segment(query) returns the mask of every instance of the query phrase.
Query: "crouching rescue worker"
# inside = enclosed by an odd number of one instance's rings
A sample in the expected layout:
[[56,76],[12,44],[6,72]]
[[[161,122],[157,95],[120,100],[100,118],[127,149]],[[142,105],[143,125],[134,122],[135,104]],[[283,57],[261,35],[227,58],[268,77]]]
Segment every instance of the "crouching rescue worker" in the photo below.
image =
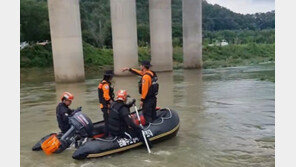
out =
[[101,111],[103,112],[103,116],[105,124],[104,135],[106,138],[109,134],[108,123],[108,114],[110,106],[110,103],[114,101],[114,90],[112,86],[111,85],[111,81],[113,77],[113,71],[111,70],[107,70],[104,75],[103,78],[103,79],[98,86],[98,94],[100,105]]
[[157,77],[156,73],[148,69],[152,66],[151,65],[149,61],[142,61],[140,66],[141,70],[139,70],[132,68],[123,68],[122,71],[123,72],[128,70],[134,74],[141,76],[141,78],[139,82],[139,92],[141,95],[141,99],[140,106],[142,107],[145,120],[149,123],[154,121],[156,118],[156,110],[157,100],[156,95],[158,94],[158,90],[159,86],[157,82]]
[[[69,107],[71,104],[74,97],[71,93],[67,92],[65,92],[62,94],[61,101],[56,108],[56,114],[58,125],[60,129],[63,134],[67,132],[70,128],[69,120],[68,117],[71,116],[74,111],[75,110],[70,109]],[[79,110],[81,110],[81,108],[76,109]]]
[[[144,138],[143,138],[140,126],[139,126],[135,124],[130,116],[130,108],[135,102],[135,98],[130,104],[126,104],[127,98],[127,94],[126,90],[119,90],[117,93],[116,100],[111,106],[109,116],[109,126],[110,134],[115,137],[115,136],[122,137],[131,137],[130,134],[133,136],[137,136],[138,137],[140,141],[144,143]],[[151,148],[151,144],[149,140],[148,139],[147,141]]]
[[[81,111],[81,107],[79,107],[75,110],[70,109],[69,107],[74,99],[74,96],[69,92],[64,92],[61,97],[61,102],[57,105],[56,110],[56,114],[58,125],[61,131],[61,133],[55,134],[53,134],[46,139],[41,145],[41,147],[46,154],[50,154],[54,152],[59,153],[69,147],[70,143],[68,143],[64,138],[63,140],[63,135],[67,134],[66,132],[71,128],[71,126],[69,122],[69,117],[73,116],[75,113]],[[58,147],[57,143],[59,143]],[[69,131],[68,133],[69,136]]]

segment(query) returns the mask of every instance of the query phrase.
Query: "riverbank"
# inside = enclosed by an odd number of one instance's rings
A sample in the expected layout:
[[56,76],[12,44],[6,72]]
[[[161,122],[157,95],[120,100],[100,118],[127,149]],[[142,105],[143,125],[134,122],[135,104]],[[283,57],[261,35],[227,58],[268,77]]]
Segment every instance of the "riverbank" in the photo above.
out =
[[[242,66],[260,64],[258,63],[274,62],[275,58],[275,44],[263,44],[252,43],[248,44],[241,44],[222,46],[203,46],[203,68],[207,69],[212,68]],[[49,68],[53,66],[52,54],[51,49],[51,44],[43,46],[39,45],[33,45],[21,50],[20,61],[20,65],[22,69],[27,68],[32,68],[36,67],[43,68]],[[113,53],[112,49],[104,48],[97,48],[89,44],[84,42],[83,45],[84,60],[86,71],[101,70],[113,66]],[[183,55],[182,47],[174,47],[173,51],[174,69],[182,68]],[[138,51],[139,55],[139,61],[144,60],[150,60],[150,47],[139,47]]]

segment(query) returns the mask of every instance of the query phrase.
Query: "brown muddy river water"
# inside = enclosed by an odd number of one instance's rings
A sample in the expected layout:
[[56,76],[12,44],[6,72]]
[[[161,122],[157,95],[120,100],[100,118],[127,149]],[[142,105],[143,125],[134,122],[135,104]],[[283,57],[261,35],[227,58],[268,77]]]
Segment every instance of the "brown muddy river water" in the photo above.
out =
[[[135,166],[168,166],[172,167],[203,166],[215,167],[222,166],[275,166],[275,83],[267,80],[274,77],[274,64],[265,65],[199,70],[176,70],[171,73],[159,73],[160,91],[158,97],[158,107],[168,107],[177,110],[180,118],[180,128],[177,136],[171,139],[154,145],[152,152],[149,156],[145,147],[138,148],[121,153],[105,157],[80,161],[71,158],[74,148],[67,149],[63,153],[47,156],[42,152],[35,152],[31,151],[32,146],[42,137],[52,132],[57,132],[58,128],[55,113],[55,108],[63,91],[69,91],[74,94],[75,98],[70,108],[76,108],[82,105],[82,110],[95,122],[103,119],[102,114],[98,107],[97,87],[101,74],[89,74],[84,83],[70,84],[56,84],[53,80],[53,72],[34,70],[21,72],[20,113],[20,152],[21,166],[74,166],[126,167]],[[136,98],[139,105],[139,96],[137,90],[138,76],[114,77],[115,90],[126,89],[131,96]]]

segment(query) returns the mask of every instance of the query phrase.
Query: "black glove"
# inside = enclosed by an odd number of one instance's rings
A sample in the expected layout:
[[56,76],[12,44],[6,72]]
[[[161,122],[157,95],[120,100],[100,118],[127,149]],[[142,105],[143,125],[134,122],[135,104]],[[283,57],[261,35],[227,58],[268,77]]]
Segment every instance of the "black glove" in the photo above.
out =
[[74,109],[73,112],[68,116],[72,116],[76,113],[81,111],[82,107],[78,107],[75,111]]
[[136,100],[134,98],[132,101],[126,104],[126,106],[130,108],[131,107],[135,104]]
[[82,107],[81,106],[77,108],[76,111],[81,111]]
[[137,99],[133,99],[131,103],[133,106],[135,104],[136,100]]

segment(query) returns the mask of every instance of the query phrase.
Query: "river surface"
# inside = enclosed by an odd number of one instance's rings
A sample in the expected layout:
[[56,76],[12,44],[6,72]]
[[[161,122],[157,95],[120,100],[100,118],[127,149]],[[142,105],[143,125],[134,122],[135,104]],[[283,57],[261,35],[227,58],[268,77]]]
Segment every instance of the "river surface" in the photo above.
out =
[[[123,166],[121,167],[156,166],[184,167],[191,166],[207,166],[211,167],[228,166],[275,166],[275,84],[265,78],[274,78],[274,64],[201,70],[176,70],[171,73],[159,73],[160,91],[158,97],[158,107],[170,107],[178,112],[180,119],[180,128],[176,137],[154,145],[152,149],[153,153],[149,155],[144,147],[105,157],[80,161],[72,159],[74,148],[67,149],[63,153],[47,156],[42,152],[35,152],[31,151],[32,146],[42,137],[52,132],[58,131],[55,113],[55,109],[63,91],[73,92],[75,99],[70,107],[75,108],[82,106],[82,110],[95,122],[103,119],[102,112],[98,108],[97,86],[102,73],[88,74],[85,82],[73,84],[57,84],[53,81],[54,77],[52,71],[33,70],[21,73],[20,112],[20,152],[21,166],[35,167],[50,166],[80,166],[87,167],[91,166],[110,167]],[[136,98],[139,105],[139,98],[137,86],[138,76],[114,77],[115,90],[126,89],[131,96]]]

